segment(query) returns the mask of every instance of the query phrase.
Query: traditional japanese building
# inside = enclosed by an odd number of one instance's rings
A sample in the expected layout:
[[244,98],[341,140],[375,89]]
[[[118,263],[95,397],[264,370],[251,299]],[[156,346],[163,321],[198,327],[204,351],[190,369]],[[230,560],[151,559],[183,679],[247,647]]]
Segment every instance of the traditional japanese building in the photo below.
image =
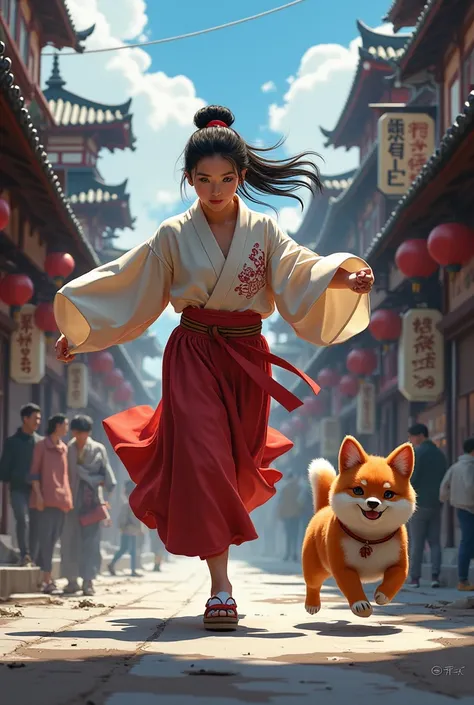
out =
[[[133,401],[139,404],[157,404],[150,385],[144,383],[130,355],[122,345],[100,355],[86,357],[67,367],[56,361],[53,345],[56,329],[52,308],[52,301],[60,281],[84,273],[101,262],[75,213],[47,156],[37,127],[40,113],[41,124],[53,124],[53,117],[39,87],[40,52],[45,43],[76,48],[87,33],[76,33],[62,0],[46,3],[2,1],[1,5],[0,30],[8,45],[0,41],[0,136],[2,156],[0,182],[0,443],[20,425],[19,410],[24,403],[33,402],[40,404],[45,418],[60,411],[75,413],[80,410],[90,414],[96,421],[95,436],[105,441],[100,420]],[[10,525],[7,494],[3,485],[2,496],[2,515],[0,533],[6,533]],[[12,71],[14,64],[18,69],[18,77]]]
[[82,226],[95,250],[99,252],[104,248],[105,242],[115,235],[116,231],[134,227],[129,205],[129,195],[126,190],[127,181],[114,185],[106,184],[97,167],[97,161],[103,149],[113,152],[118,149],[134,149],[135,139],[132,129],[131,99],[120,105],[110,105],[94,102],[70,92],[60,74],[58,55],[53,59],[53,69],[44,93],[55,124],[47,129],[48,156],[61,180],[61,184]]

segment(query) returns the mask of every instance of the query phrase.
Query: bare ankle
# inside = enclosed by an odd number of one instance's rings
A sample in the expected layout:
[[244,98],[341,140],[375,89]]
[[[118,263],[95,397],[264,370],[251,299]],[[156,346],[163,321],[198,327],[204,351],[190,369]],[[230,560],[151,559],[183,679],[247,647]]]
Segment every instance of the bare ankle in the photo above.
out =
[[228,593],[232,597],[232,589],[233,591],[232,585],[228,582],[224,582],[216,583],[211,585],[211,596],[214,596],[221,592]]

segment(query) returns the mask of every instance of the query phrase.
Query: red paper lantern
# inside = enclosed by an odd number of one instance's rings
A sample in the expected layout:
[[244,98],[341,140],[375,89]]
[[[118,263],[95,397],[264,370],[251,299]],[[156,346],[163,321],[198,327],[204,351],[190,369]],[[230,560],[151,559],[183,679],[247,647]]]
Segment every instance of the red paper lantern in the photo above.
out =
[[460,270],[463,265],[470,261],[474,256],[474,229],[460,223],[444,223],[434,228],[429,235],[427,243],[429,253],[433,260],[451,272],[456,272]]
[[399,339],[402,329],[402,321],[398,312],[390,309],[377,309],[372,315],[369,327],[369,331],[376,340],[383,343],[391,342]]
[[106,374],[110,372],[114,369],[114,358],[110,352],[103,351],[103,352],[94,353],[91,357],[91,364],[90,362],[91,370],[95,373],[102,374]]
[[36,308],[34,318],[36,326],[41,330],[47,333],[54,333],[57,329],[57,325],[54,314],[53,303],[51,302],[40,302]]
[[328,388],[328,389],[336,387],[340,380],[340,376],[337,371],[330,368],[322,368],[317,377],[317,382],[321,388]]
[[339,383],[339,390],[342,396],[349,397],[354,397],[358,394],[359,388],[359,384],[357,378],[350,375],[344,375],[341,379]]
[[0,231],[6,228],[9,222],[10,218],[10,207],[8,202],[4,199],[0,199]]
[[0,282],[0,299],[7,305],[15,307],[21,307],[30,301],[34,293],[34,284],[28,276],[21,274],[8,274]]
[[354,349],[348,354],[346,362],[347,369],[353,374],[359,376],[370,376],[375,370],[377,366],[377,358],[374,350],[369,348],[365,349]]
[[115,402],[120,403],[126,403],[130,401],[133,395],[133,389],[132,385],[128,382],[124,381],[115,391],[113,397]]
[[406,277],[412,281],[412,285],[413,291],[419,291],[421,282],[419,281],[433,275],[438,270],[438,265],[429,254],[427,241],[420,239],[410,239],[402,243],[397,250],[395,256],[395,262],[397,267]]
[[304,404],[301,408],[301,413],[305,416],[313,416],[321,414],[324,412],[326,406],[325,399],[320,396],[309,396],[302,400]]
[[53,278],[53,279],[62,281],[68,277],[74,270],[75,266],[75,261],[69,253],[61,252],[53,252],[48,254],[45,260],[45,270],[49,277]]
[[107,373],[104,379],[105,384],[109,387],[113,387],[118,388],[125,380],[123,374],[120,370],[114,369]]

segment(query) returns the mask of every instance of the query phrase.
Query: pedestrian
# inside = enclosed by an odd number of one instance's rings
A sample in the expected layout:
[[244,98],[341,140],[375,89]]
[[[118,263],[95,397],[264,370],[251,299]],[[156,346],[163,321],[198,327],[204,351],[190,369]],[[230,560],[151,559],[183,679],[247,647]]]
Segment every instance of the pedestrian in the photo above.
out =
[[131,575],[134,577],[143,577],[137,571],[138,557],[137,550],[138,538],[143,535],[143,526],[141,522],[132,511],[129,502],[130,495],[135,486],[133,482],[129,481],[125,484],[123,501],[118,518],[118,524],[121,535],[120,545],[108,567],[110,574],[116,576],[115,566],[118,560],[127,553],[130,553],[131,563]]
[[98,556],[100,552],[101,526],[110,519],[107,502],[104,492],[111,493],[118,484],[110,464],[105,446],[92,438],[93,420],[87,415],[77,415],[72,419],[70,427],[73,438],[68,445],[68,460],[69,480],[73,497],[73,510],[66,515],[61,541],[61,575],[69,580],[64,592],[68,594],[74,594],[80,590],[78,578],[82,579],[82,591],[86,597],[94,594],[93,580],[98,576]]
[[470,583],[469,578],[470,561],[474,558],[474,437],[466,439],[463,445],[463,454],[449,469],[444,478],[440,488],[440,499],[443,503],[447,501],[456,509],[461,535],[461,539],[458,552],[458,591],[474,591],[474,585]]
[[137,406],[103,421],[110,441],[136,485],[130,499],[134,513],[151,529],[156,527],[169,553],[199,557],[207,562],[212,584],[203,619],[206,629],[235,629],[239,620],[228,571],[229,547],[259,538],[249,513],[272,498],[282,474],[269,466],[292,447],[292,442],[268,426],[271,396],[291,412],[302,402],[270,376],[273,363],[303,378],[316,394],[320,387],[292,365],[271,354],[261,331],[263,322],[276,308],[301,338],[318,346],[343,342],[367,328],[370,318],[369,294],[375,277],[364,260],[344,252],[321,257],[287,236],[269,215],[249,209],[242,198],[258,203],[260,194],[288,196],[304,204],[295,191],[305,186],[314,194],[322,188],[318,170],[309,152],[275,162],[267,157],[268,149],[250,147],[232,127],[234,115],[222,106],[209,106],[199,110],[194,119],[196,127],[185,148],[182,183],[194,187],[198,200],[184,213],[164,221],[151,239],[114,261],[64,285],[55,296],[54,309],[61,335],[57,343],[57,358],[68,363],[79,353],[96,351],[138,338],[161,314],[170,302],[181,315],[180,324],[169,339],[163,361],[163,396],[157,410]]
[[64,414],[56,414],[48,420],[46,437],[35,444],[30,477],[33,489],[30,502],[30,506],[40,512],[39,523],[39,529],[42,578],[43,584],[43,592],[47,594],[56,594],[60,592],[52,576],[52,569],[54,549],[61,535],[64,524],[65,515],[74,507],[68,473],[67,445],[61,440],[68,434],[68,420]]
[[301,503],[302,495],[302,488],[298,477],[295,473],[290,472],[287,477],[287,482],[280,492],[279,501],[279,517],[283,524],[285,533],[286,544],[285,561],[297,561],[299,556],[298,542],[302,511],[303,508]]
[[16,537],[20,555],[20,566],[30,566],[36,564],[39,559],[39,545],[37,512],[29,508],[30,502],[31,487],[30,472],[35,444],[43,438],[37,433],[41,420],[41,408],[35,404],[30,403],[23,406],[20,410],[21,425],[17,430],[15,434],[6,439],[0,461],[0,481],[8,485],[10,490],[10,501],[15,521]]
[[165,559],[166,551],[162,541],[161,540],[158,533],[156,529],[150,531],[150,540],[151,550],[154,556],[154,572],[160,572],[162,563]]
[[408,439],[415,448],[415,468],[411,479],[411,483],[417,494],[417,508],[409,523],[409,534],[411,546],[410,586],[419,588],[422,569],[423,552],[427,541],[430,549],[432,580],[431,585],[434,589],[440,587],[440,578],[442,554],[441,547],[441,513],[442,505],[439,498],[440,487],[447,468],[447,462],[444,454],[429,437],[427,426],[421,423],[416,423],[408,429]]

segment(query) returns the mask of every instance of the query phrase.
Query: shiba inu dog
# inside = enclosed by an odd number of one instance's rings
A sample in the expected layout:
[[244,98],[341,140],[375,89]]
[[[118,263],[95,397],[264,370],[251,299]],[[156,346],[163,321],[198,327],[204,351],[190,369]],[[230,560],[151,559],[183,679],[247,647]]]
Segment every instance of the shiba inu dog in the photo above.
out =
[[361,583],[381,581],[375,591],[374,599],[379,606],[390,603],[404,584],[408,574],[408,544],[406,524],[416,509],[416,493],[409,482],[414,468],[414,451],[411,444],[406,443],[398,447],[386,458],[368,455],[355,438],[348,436],[343,440],[339,453],[339,475],[327,460],[318,459],[311,462],[308,473],[312,488],[315,514],[308,525],[303,544],[302,556],[303,572],[306,585],[306,611],[314,616],[320,609],[320,589],[326,579],[331,575],[346,598],[353,613],[361,617],[370,617],[372,608]]

